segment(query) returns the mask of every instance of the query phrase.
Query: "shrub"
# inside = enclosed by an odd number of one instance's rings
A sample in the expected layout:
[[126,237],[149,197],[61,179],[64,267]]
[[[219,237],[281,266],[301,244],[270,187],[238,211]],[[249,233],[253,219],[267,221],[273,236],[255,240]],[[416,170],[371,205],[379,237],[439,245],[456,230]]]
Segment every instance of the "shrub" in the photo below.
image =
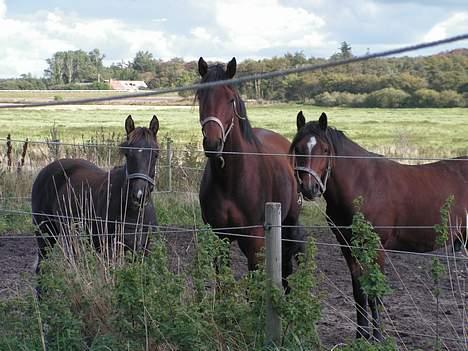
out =
[[439,100],[440,96],[439,92],[436,91],[431,89],[419,89],[414,93],[413,98],[413,104],[419,107],[434,107],[438,105]]
[[393,88],[385,88],[373,92],[368,95],[365,101],[365,106],[368,107],[394,108],[401,107],[406,107],[409,101],[410,95],[402,90],[397,89]]

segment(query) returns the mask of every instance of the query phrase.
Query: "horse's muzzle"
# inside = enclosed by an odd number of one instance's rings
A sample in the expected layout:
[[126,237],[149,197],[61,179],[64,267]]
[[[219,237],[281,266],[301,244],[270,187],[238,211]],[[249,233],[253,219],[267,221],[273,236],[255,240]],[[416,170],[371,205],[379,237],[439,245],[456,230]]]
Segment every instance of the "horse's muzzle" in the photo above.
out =
[[205,137],[204,136],[203,143],[203,147],[205,154],[206,157],[212,158],[217,157],[221,155],[223,145],[222,144],[222,139],[219,139],[211,140]]
[[300,186],[300,191],[302,194],[305,200],[309,201],[313,201],[317,199],[322,195],[319,184],[315,182],[312,182],[308,184],[302,183]]

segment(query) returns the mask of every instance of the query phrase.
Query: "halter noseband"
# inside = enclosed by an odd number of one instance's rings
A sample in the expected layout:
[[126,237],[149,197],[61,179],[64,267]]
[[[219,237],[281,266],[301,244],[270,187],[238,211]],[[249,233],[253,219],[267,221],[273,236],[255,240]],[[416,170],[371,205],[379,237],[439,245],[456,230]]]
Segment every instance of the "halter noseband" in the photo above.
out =
[[[330,155],[327,155],[328,160],[327,163],[327,167],[325,177],[323,181],[322,180],[320,176],[314,170],[309,167],[302,167],[296,166],[296,161],[294,161],[294,170],[299,184],[302,184],[302,181],[299,175],[299,172],[304,172],[310,175],[315,179],[318,184],[320,188],[320,194],[324,194],[327,188],[327,184],[329,177],[331,173],[331,160]],[[327,143],[330,144],[330,143],[327,137]],[[295,153],[294,156],[296,156]]]
[[[233,104],[233,109],[234,113],[229,126],[226,131],[221,120],[218,118],[214,116],[209,116],[205,118],[201,121],[202,133],[203,133],[205,125],[210,122],[212,122],[216,123],[219,127],[221,131],[222,135],[222,139],[221,148],[218,152],[222,152],[223,151],[226,140],[232,130],[234,126],[234,121],[235,117],[240,118],[238,119],[246,120],[246,117],[241,117],[237,110],[236,100],[234,98],[232,102]],[[222,156],[219,157],[222,159],[222,169],[224,166],[224,160]]]
[[137,179],[141,179],[146,181],[154,187],[155,183],[154,179],[147,175],[143,173],[133,173],[129,174],[128,171],[127,167],[126,170],[126,176],[128,180]]

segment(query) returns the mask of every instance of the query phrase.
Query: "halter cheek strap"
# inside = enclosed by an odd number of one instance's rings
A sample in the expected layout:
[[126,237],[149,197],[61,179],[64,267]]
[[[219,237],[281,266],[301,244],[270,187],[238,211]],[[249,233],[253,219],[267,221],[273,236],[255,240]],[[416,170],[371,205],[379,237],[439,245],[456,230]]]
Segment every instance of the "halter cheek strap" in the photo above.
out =
[[[324,194],[327,188],[327,184],[329,177],[331,173],[331,160],[330,155],[328,155],[327,168],[324,180],[322,181],[321,177],[314,170],[309,167],[304,167],[296,166],[295,158],[294,161],[294,170],[296,174],[296,177],[300,185],[301,183],[302,185],[302,181],[299,175],[299,172],[304,172],[312,176],[316,181],[319,185],[321,194]],[[327,137],[327,141],[330,143]],[[293,155],[295,156],[294,152]]]
[[[222,141],[221,148],[218,152],[222,152],[224,148],[224,145],[230,133],[234,126],[234,121],[235,117],[240,118],[238,119],[246,120],[246,117],[241,117],[237,110],[236,100],[235,99],[232,101],[233,105],[233,109],[234,113],[229,126],[226,131],[223,124],[220,119],[214,116],[209,116],[203,119],[200,123],[201,123],[202,131],[203,133],[204,128],[207,123],[212,122],[216,123],[219,127],[221,131],[222,135]],[[222,164],[221,168],[225,167],[224,166],[224,160],[221,155]]]

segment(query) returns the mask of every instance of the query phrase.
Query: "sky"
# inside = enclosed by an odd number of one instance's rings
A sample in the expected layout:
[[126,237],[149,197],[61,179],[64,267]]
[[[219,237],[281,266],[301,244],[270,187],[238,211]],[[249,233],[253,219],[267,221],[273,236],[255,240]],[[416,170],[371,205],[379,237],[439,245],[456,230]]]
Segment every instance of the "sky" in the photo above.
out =
[[[191,61],[203,55],[204,59],[226,61],[234,56],[241,61],[247,58],[258,59],[302,51],[306,56],[327,57],[338,51],[341,42],[346,41],[350,44],[355,55],[359,55],[442,38],[458,34],[468,33],[468,0],[295,0],[79,0],[0,0],[0,78],[15,77],[28,73],[40,78],[47,65],[45,60],[57,51],[82,49],[88,51],[98,47],[105,55],[105,64],[131,60],[138,50],[150,51],[156,58],[169,59],[177,56]],[[468,47],[468,40],[419,52],[414,55],[429,54],[459,47]]]

